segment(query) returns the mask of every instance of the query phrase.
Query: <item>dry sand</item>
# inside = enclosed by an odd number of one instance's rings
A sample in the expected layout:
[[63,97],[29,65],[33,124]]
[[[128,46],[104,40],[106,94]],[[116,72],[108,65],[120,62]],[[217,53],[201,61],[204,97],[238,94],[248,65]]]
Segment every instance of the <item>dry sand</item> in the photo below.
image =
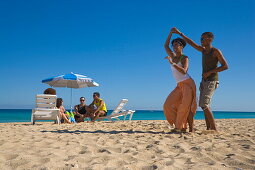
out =
[[104,122],[72,124],[64,124],[58,125],[50,123],[36,123],[36,125],[31,125],[27,123],[16,123],[0,124],[0,170],[17,169],[98,169],[102,170],[121,169],[140,169],[144,170],[157,169],[239,169],[255,169],[255,119],[237,119],[235,120],[216,120],[219,132],[214,133],[203,131],[205,128],[204,121],[195,121],[195,126],[196,130],[194,133],[178,134],[171,133],[166,121],[142,121],[120,122]]

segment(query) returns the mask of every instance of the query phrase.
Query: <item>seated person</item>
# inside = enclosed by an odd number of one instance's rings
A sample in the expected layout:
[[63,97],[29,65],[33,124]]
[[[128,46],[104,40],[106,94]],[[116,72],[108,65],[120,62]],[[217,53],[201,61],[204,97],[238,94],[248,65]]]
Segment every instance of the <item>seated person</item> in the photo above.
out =
[[91,109],[89,108],[88,107],[85,103],[85,101],[86,101],[84,97],[80,97],[80,104],[79,104],[75,106],[74,107],[75,118],[76,122],[84,122],[84,118],[86,118],[87,117],[92,118],[91,115]]
[[[50,95],[56,95],[56,90],[52,88],[46,88],[48,89],[44,90],[43,94]],[[43,98],[46,99],[50,99],[48,98]],[[47,104],[51,104],[53,103],[49,103]],[[47,107],[50,108],[52,107]]]
[[56,107],[60,110],[60,114],[59,115],[60,119],[63,119],[65,123],[71,123],[68,118],[66,114],[65,113],[66,110],[65,109],[63,105],[63,101],[62,98],[57,98]]
[[100,94],[98,92],[94,92],[93,95],[93,99],[94,99],[92,103],[88,106],[91,108],[94,108],[92,107],[96,106],[96,108],[93,112],[92,114],[93,118],[92,117],[92,122],[96,122],[94,121],[96,120],[101,116],[106,116],[107,114],[107,110],[106,105],[103,99],[100,98]]

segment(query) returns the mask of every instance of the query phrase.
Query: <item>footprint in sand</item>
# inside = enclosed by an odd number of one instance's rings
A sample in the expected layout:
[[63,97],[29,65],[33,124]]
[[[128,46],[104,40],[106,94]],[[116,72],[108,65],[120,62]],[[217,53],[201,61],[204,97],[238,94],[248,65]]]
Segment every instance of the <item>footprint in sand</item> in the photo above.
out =
[[11,160],[16,158],[20,155],[16,154],[10,154],[2,156],[7,160]]
[[250,145],[246,144],[242,144],[244,145],[240,145],[245,149],[250,149]]
[[71,155],[73,156],[68,156],[68,158],[64,159],[64,161],[68,161],[73,159],[77,156],[75,155]]
[[192,162],[192,158],[187,158],[186,162],[184,163],[187,164],[194,164],[196,163]]
[[106,153],[111,154],[111,152],[106,149],[99,149],[98,152],[101,153]]
[[205,135],[210,134],[218,134],[218,132],[213,130],[204,130],[200,133]]
[[175,161],[173,157],[171,155],[170,157],[168,156],[167,160],[163,163],[167,166],[170,166],[174,164]]
[[6,142],[3,140],[0,141],[0,146],[4,144]]
[[229,159],[224,159],[228,165],[236,169],[254,169],[254,165],[250,165],[243,161],[237,160],[238,159],[227,158]]
[[122,148],[112,148],[108,149],[116,153],[121,153],[122,152]]
[[192,147],[191,146],[190,150],[195,151],[201,151],[201,148],[196,146]]
[[154,144],[159,145],[160,141],[154,141]]
[[145,166],[140,169],[144,170],[153,170],[158,169],[158,166],[154,164],[154,165],[149,166]]
[[30,161],[24,158],[19,158],[21,159],[15,159],[10,161],[9,164],[11,167],[11,169],[15,169],[22,165],[28,164]]
[[125,149],[125,151],[124,149],[122,153],[131,153],[132,152],[131,149]]
[[137,155],[139,153],[135,151],[135,152],[132,153],[132,155]]
[[153,147],[153,146],[154,145],[150,144],[146,146],[146,149],[149,149]]
[[[116,168],[114,167],[108,167],[103,170],[116,170]],[[86,170],[87,170],[87,169],[86,168]],[[91,168],[91,170],[92,170],[92,169]]]
[[186,151],[184,149],[177,145],[174,145],[173,148],[179,151],[177,152],[179,153],[184,153]]
[[39,161],[43,164],[44,164],[48,162],[50,162],[50,158],[44,158]]
[[228,154],[224,156],[228,157],[226,158],[232,158],[230,157],[235,156],[235,154]]
[[80,154],[85,154],[87,151],[88,147],[85,146],[84,145],[79,153]]

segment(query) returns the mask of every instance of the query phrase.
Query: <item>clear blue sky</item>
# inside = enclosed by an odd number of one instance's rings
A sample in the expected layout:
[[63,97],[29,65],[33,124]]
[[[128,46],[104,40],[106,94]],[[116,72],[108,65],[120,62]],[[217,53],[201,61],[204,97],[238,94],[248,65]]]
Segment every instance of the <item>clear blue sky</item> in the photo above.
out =
[[[41,83],[42,79],[61,74],[72,72],[87,75],[99,83],[100,87],[74,90],[73,101],[77,103],[80,96],[85,96],[90,103],[92,99],[91,94],[95,91],[99,91],[111,110],[122,98],[129,98],[128,108],[137,109],[161,109],[165,99],[176,85],[168,63],[163,59],[166,55],[163,46],[165,40],[171,27],[175,26],[192,39],[199,43],[201,32],[210,31],[215,34],[214,46],[222,51],[229,64],[229,70],[220,73],[220,85],[214,96],[212,106],[213,110],[246,111],[255,111],[255,61],[254,57],[255,31],[255,0],[217,0],[211,1],[203,0],[199,1],[141,0],[137,1],[123,0],[91,1],[79,0],[73,1],[49,0],[11,1],[0,1],[0,73],[1,77],[0,90],[0,108],[34,108],[35,95],[44,91],[48,86]],[[190,65],[189,72],[198,86],[201,79],[201,54],[188,45],[183,52],[190,57]],[[64,88],[57,88],[58,96],[64,98],[66,108],[70,102],[70,89]]]

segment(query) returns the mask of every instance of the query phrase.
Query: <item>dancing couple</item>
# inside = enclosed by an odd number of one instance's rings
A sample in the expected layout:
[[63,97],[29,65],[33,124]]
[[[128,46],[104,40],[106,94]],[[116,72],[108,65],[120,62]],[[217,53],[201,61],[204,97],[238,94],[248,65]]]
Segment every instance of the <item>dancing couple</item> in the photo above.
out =
[[[193,132],[194,120],[194,116],[196,112],[197,107],[196,98],[196,86],[194,81],[188,73],[189,61],[188,56],[184,55],[183,50],[187,43],[197,50],[202,53],[202,80],[200,84],[200,90],[199,105],[204,112],[207,130],[215,130],[216,132],[216,127],[213,115],[210,106],[213,94],[219,84],[218,76],[218,72],[228,69],[228,65],[224,57],[219,49],[213,47],[212,44],[214,37],[213,33],[209,32],[204,32],[201,36],[201,45],[197,44],[182,33],[176,28],[172,28],[167,38],[164,46],[168,56],[164,58],[167,59],[171,65],[172,72],[177,84],[176,88],[170,93],[166,100],[164,104],[164,113],[169,124],[176,127],[172,131],[179,132],[184,132],[187,128],[187,123],[189,126],[189,132]],[[183,38],[177,38],[172,40],[171,43],[173,50],[169,47],[172,34],[178,34]],[[217,64],[220,63],[220,66]]]

